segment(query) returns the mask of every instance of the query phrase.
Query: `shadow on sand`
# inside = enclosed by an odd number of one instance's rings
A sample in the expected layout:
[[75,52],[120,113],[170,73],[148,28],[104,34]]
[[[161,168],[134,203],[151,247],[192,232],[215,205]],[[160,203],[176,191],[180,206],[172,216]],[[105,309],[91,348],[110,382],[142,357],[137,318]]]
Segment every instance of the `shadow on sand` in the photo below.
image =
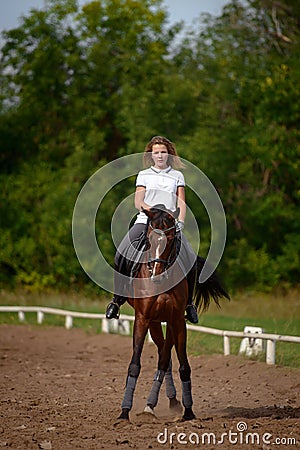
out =
[[223,410],[225,414],[224,417],[231,418],[246,418],[250,419],[264,417],[269,417],[274,419],[279,420],[290,418],[300,418],[300,408],[294,408],[290,406],[281,406],[273,405],[275,406],[270,406],[254,408],[234,407],[229,407]]

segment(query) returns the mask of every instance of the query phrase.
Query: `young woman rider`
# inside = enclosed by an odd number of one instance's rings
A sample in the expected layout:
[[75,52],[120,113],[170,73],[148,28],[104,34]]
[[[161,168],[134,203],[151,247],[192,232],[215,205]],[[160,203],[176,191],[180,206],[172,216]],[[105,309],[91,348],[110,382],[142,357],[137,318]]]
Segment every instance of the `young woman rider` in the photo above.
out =
[[[176,169],[184,167],[179,158],[174,144],[166,138],[161,136],[154,136],[146,146],[144,154],[144,163],[147,169],[139,172],[136,180],[135,203],[135,207],[140,211],[134,224],[120,245],[123,249],[119,248],[116,253],[115,260],[115,288],[118,281],[118,272],[121,272],[120,267],[121,256],[125,247],[133,241],[138,242],[144,235],[147,225],[148,218],[142,209],[149,210],[153,205],[164,204],[167,209],[174,211],[179,207],[180,211],[176,227],[178,233],[183,231],[186,212],[185,195],[185,181],[182,172]],[[193,323],[198,323],[198,317],[196,308],[192,300],[195,277],[195,272],[193,268],[187,273],[188,289],[188,302],[186,310],[186,319]],[[115,294],[106,311],[106,317],[109,319],[119,317],[119,312],[120,306],[126,302],[127,297]],[[193,266],[196,260],[196,256],[183,234],[181,233],[181,243],[184,248],[185,258],[189,260],[189,267]]]

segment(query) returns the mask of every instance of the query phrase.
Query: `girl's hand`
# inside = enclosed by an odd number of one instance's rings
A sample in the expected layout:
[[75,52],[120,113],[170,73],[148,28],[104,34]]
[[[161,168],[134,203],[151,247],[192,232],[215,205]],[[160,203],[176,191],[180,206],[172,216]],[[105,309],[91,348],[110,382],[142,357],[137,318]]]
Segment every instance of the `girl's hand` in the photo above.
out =
[[184,222],[180,220],[177,220],[176,223],[176,232],[180,232],[183,231],[184,227]]

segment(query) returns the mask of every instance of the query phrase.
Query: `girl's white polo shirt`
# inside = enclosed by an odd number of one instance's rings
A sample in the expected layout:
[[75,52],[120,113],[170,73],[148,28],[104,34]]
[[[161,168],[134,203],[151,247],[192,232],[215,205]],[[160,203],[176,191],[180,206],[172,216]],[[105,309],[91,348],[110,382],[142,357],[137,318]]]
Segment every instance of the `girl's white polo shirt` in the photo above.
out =
[[[159,170],[153,167],[139,172],[136,181],[136,187],[140,186],[145,187],[145,193],[144,202],[151,206],[158,204],[164,204],[166,208],[172,211],[175,211],[177,206],[177,188],[181,186],[185,187],[185,182],[183,174],[180,171],[176,170],[169,166],[165,169]],[[147,223],[147,218],[146,213],[140,212],[137,217],[135,223]]]

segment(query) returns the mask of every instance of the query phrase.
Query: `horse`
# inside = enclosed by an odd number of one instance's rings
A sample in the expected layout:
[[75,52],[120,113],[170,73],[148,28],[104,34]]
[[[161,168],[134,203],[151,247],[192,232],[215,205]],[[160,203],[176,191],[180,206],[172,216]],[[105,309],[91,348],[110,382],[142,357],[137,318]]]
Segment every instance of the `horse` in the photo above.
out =
[[[129,420],[129,413],[132,408],[134,393],[141,368],[141,356],[146,335],[149,329],[152,338],[158,349],[158,362],[151,390],[148,397],[145,412],[154,414],[154,409],[157,404],[161,386],[164,378],[166,382],[166,393],[169,399],[169,408],[176,408],[181,405],[176,396],[176,390],[172,375],[172,368],[171,351],[174,345],[179,363],[179,371],[182,389],[182,403],[184,407],[183,420],[191,420],[196,418],[192,408],[191,370],[187,355],[187,333],[185,317],[185,312],[188,296],[188,288],[186,276],[178,276],[179,265],[175,271],[178,246],[176,228],[176,220],[179,214],[179,208],[174,212],[167,210],[164,205],[157,205],[148,210],[143,210],[148,218],[148,226],[146,236],[146,252],[147,258],[139,264],[135,281],[142,284],[142,295],[139,289],[138,299],[134,296],[136,289],[133,281],[132,293],[128,297],[128,303],[134,308],[135,316],[133,335],[133,353],[128,369],[126,384],[122,405],[122,411],[118,419]],[[199,283],[197,273],[195,277],[194,302],[199,311],[207,310],[212,298],[219,307],[219,299],[223,297],[230,298],[223,288],[215,271],[204,283]],[[205,260],[197,255],[196,265],[199,273],[203,267]],[[162,329],[162,322],[166,322],[166,332],[164,337]],[[166,290],[163,283],[167,283]]]

